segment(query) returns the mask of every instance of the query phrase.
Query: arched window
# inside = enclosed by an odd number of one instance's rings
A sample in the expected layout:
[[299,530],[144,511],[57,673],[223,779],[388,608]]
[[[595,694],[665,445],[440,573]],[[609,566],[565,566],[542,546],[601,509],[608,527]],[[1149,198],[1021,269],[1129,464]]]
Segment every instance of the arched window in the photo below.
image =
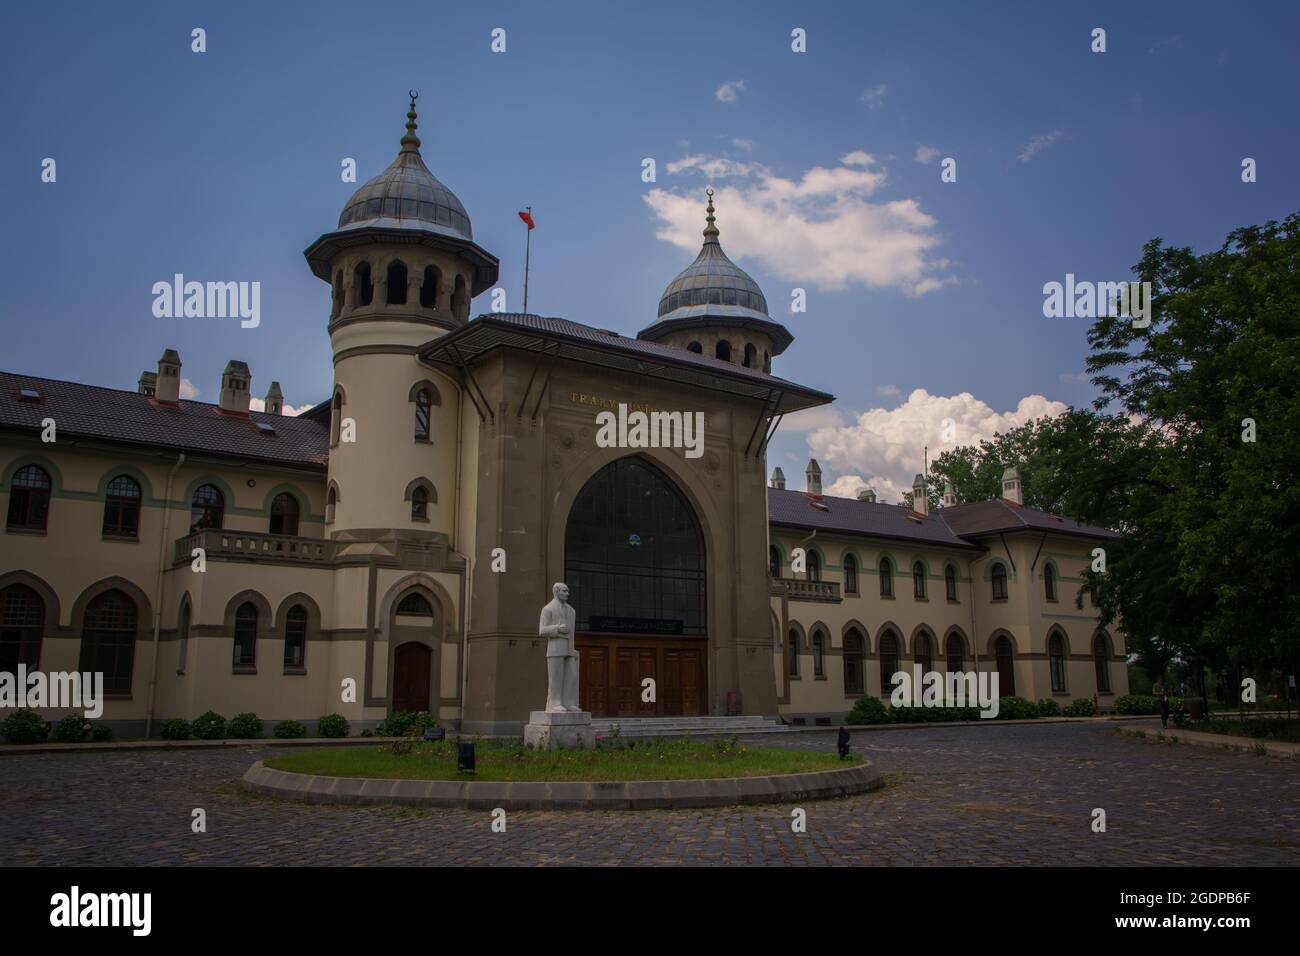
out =
[[416,393],[414,402],[415,406],[415,421],[414,438],[419,441],[428,441],[430,437],[431,398],[428,388],[421,388]]
[[103,532],[105,536],[134,538],[138,536],[141,501],[141,486],[131,477],[120,474],[109,482],[106,493],[103,523]]
[[386,299],[387,304],[405,304],[407,300],[408,271],[406,265],[399,260],[394,260],[387,266]]
[[331,484],[327,493],[326,512],[326,523],[333,523],[335,519],[336,509],[338,498],[338,493],[337,486]]
[[188,649],[192,619],[192,605],[187,595],[183,601],[183,603],[177,631],[178,641],[177,675],[184,675],[187,663]]
[[23,663],[29,670],[36,670],[39,666],[45,611],[44,602],[36,591],[24,584],[12,584],[0,591],[0,673],[17,675],[18,665]]
[[1097,686],[1098,693],[1109,693],[1111,689],[1109,669],[1107,641],[1103,635],[1097,634],[1093,642],[1093,652]]
[[798,659],[799,655],[799,635],[797,629],[791,628],[788,634],[787,651],[787,660],[789,677],[799,677]]
[[846,554],[843,559],[844,589],[845,593],[852,594],[858,594],[858,567],[856,559],[853,554]]
[[958,601],[957,573],[954,565],[948,564],[945,569],[945,580],[946,596],[948,601]]
[[1098,606],[1098,589],[1095,584],[1088,587],[1088,589],[1090,606],[1094,608]]
[[258,610],[252,602],[245,602],[238,607],[235,616],[233,651],[233,666],[255,666],[256,643],[258,630]]
[[702,345],[697,341],[693,341],[687,345],[687,350],[697,354],[702,354]]
[[882,697],[888,697],[893,688],[892,677],[898,670],[898,640],[895,634],[891,631],[885,633],[880,639],[879,656]]
[[1013,661],[1013,651],[1011,641],[1005,636],[999,636],[995,642],[995,651],[999,681],[999,696],[1013,696],[1015,692],[1015,683]]
[[879,562],[878,569],[880,588],[880,595],[883,597],[893,597],[892,572],[892,566],[889,559],[882,557]]
[[1056,572],[1053,565],[1047,564],[1044,569],[1044,584],[1046,601],[1057,602]]
[[465,279],[462,275],[457,275],[453,286],[452,307],[453,317],[460,320],[468,319],[469,301]]
[[771,369],[771,361],[770,356],[767,350],[764,351],[763,366],[763,373],[770,373]]
[[922,562],[917,561],[913,563],[912,571],[914,590],[914,598],[921,600],[926,599],[926,573],[925,568]]
[[437,308],[438,282],[438,272],[434,266],[426,266],[423,275],[423,280],[420,291],[420,306],[424,308]]
[[343,274],[340,269],[335,275],[332,287],[332,296],[331,319],[335,318],[342,312],[344,296]]
[[844,636],[843,664],[844,668],[844,692],[846,696],[859,695],[864,692],[863,681],[863,671],[864,647],[862,635],[855,629],[850,629]]
[[991,577],[992,583],[992,599],[995,601],[1006,600],[1008,596],[1007,581],[1007,575],[1005,566],[999,562],[993,565]]
[[413,591],[406,594],[399,602],[396,608],[395,614],[423,617],[432,617],[433,613],[431,605],[420,593]]
[[1064,641],[1058,632],[1053,632],[1048,638],[1048,648],[1051,683],[1053,692],[1064,692],[1066,688]]
[[134,601],[121,590],[111,589],[98,595],[90,601],[85,610],[82,634],[82,641],[79,670],[86,672],[104,674],[104,694],[131,694],[134,657],[134,646],[137,634],[138,610]]
[[361,262],[354,267],[354,308],[360,306],[367,306],[372,303],[374,291],[370,266],[367,262]]
[[824,658],[825,656],[825,634],[819,630],[815,630],[812,636],[812,652],[814,668],[814,676],[819,678],[825,676]]
[[742,365],[748,368],[754,367],[756,355],[756,349],[752,344],[748,343],[744,346]]
[[336,390],[332,402],[331,425],[331,433],[330,444],[331,448],[339,445],[344,398],[341,390]]
[[286,614],[284,636],[284,668],[300,668],[304,666],[308,619],[308,613],[302,605],[295,604]]
[[769,546],[769,573],[772,579],[780,579],[782,566],[781,558],[779,549],[775,545]]
[[933,648],[930,637],[927,632],[921,632],[915,637],[914,652],[914,662],[921,667],[921,671],[923,676],[933,670]]
[[422,486],[416,486],[411,493],[411,516],[412,520],[421,521],[428,521],[428,509],[429,497],[427,489]]
[[9,501],[7,519],[7,530],[38,531],[42,532],[46,530],[51,492],[51,481],[47,472],[35,465],[28,465],[16,470],[10,482]]
[[269,533],[278,535],[295,536],[299,533],[300,506],[297,498],[289,493],[283,492],[276,495],[272,502],[269,529]]
[[821,581],[821,568],[819,555],[814,551],[808,551],[806,558],[806,572],[808,581]]
[[728,340],[720,340],[715,347],[715,358],[725,361],[731,362],[731,346]]
[[964,671],[964,643],[959,635],[955,633],[950,633],[947,638],[946,646],[947,672],[959,673]]
[[203,529],[219,529],[223,527],[224,505],[224,497],[218,488],[210,484],[205,484],[195,491],[191,504],[191,519],[190,530],[191,534]]

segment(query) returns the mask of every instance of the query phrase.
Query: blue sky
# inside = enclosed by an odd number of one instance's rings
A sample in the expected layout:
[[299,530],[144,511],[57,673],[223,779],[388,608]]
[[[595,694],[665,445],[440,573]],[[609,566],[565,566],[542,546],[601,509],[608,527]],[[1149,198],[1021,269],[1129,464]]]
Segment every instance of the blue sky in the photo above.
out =
[[[329,392],[328,287],[308,273],[301,251],[332,226],[355,185],[340,181],[340,160],[355,157],[363,183],[396,155],[409,87],[418,88],[424,160],[468,208],[479,244],[500,257],[510,308],[520,306],[524,233],[515,211],[531,204],[535,218],[530,309],[632,334],[652,321],[660,291],[695,254],[706,184],[718,189],[722,246],[763,286],[773,312],[797,337],[774,371],[838,395],[837,413],[783,426],[769,455],[796,483],[811,450],[844,494],[858,478],[891,495],[920,464],[921,445],[940,448],[935,419],[950,413],[968,439],[1016,421],[1030,410],[1088,403],[1094,391],[1082,378],[1087,320],[1042,317],[1042,284],[1072,274],[1096,280],[1123,280],[1149,238],[1213,249],[1230,229],[1299,210],[1296,40],[1300,11],[1294,4],[933,4],[909,13],[852,3],[473,4],[226,3],[6,6],[0,18],[4,144],[0,156],[3,369],[126,388],[170,345],[207,401],[228,358],[248,361],[257,395],[278,378],[291,405],[315,403]],[[229,320],[154,318],[150,286],[179,272],[196,279],[261,281],[262,325],[250,331]],[[789,314],[790,289],[807,289],[808,312]],[[940,157],[957,159],[957,183],[940,182]],[[58,160],[58,183],[40,183],[42,158]],[[190,52],[192,27],[206,28],[208,53]],[[1258,183],[1240,182],[1242,158],[1258,161]],[[1090,52],[1092,28],[1107,29],[1107,53]],[[492,28],[507,30],[507,53],[489,51]],[[807,54],[790,51],[792,28],[807,30]],[[656,159],[657,183],[641,182],[642,158]],[[935,161],[918,163],[919,147],[935,149]]]

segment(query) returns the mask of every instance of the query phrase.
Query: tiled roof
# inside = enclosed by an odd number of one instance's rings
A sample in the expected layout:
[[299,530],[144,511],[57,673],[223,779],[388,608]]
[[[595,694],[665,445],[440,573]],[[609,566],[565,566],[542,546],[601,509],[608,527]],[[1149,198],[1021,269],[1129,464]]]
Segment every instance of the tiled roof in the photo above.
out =
[[861,500],[826,496],[814,499],[801,491],[767,488],[770,523],[828,531],[914,541],[919,543],[971,550],[977,547],[964,540],[933,515],[924,518],[902,505],[867,502]]
[[[141,393],[0,372],[0,429],[39,432],[44,418],[54,418],[58,436],[85,438],[324,470],[328,455],[328,423],[303,418],[251,412],[247,418],[220,412],[217,405],[182,400],[177,408],[162,405]],[[22,389],[34,390],[40,397],[39,402],[18,399]],[[262,433],[258,424],[270,425],[275,433]]]
[[1121,538],[1120,534],[1111,530],[1065,518],[1004,499],[993,499],[940,509],[936,514],[958,535],[969,536],[1022,530],[1043,531],[1090,537],[1112,539]]

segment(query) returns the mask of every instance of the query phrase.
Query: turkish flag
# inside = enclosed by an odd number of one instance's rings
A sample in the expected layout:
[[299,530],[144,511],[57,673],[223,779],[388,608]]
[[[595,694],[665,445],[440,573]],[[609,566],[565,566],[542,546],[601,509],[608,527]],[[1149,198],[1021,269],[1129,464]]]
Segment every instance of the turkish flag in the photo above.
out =
[[525,211],[518,212],[518,214],[522,221],[526,223],[528,230],[531,230],[535,228],[535,223],[530,213]]

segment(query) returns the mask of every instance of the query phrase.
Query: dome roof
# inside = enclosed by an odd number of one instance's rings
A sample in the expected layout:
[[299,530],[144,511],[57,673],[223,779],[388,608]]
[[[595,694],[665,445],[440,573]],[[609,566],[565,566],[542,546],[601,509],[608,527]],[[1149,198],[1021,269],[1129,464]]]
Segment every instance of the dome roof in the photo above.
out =
[[428,170],[419,153],[420,139],[415,135],[416,123],[415,100],[413,95],[407,116],[406,133],[401,140],[401,150],[389,167],[359,188],[345,205],[339,217],[338,228],[344,230],[371,227],[423,230],[458,239],[472,240],[472,226],[461,201]]

